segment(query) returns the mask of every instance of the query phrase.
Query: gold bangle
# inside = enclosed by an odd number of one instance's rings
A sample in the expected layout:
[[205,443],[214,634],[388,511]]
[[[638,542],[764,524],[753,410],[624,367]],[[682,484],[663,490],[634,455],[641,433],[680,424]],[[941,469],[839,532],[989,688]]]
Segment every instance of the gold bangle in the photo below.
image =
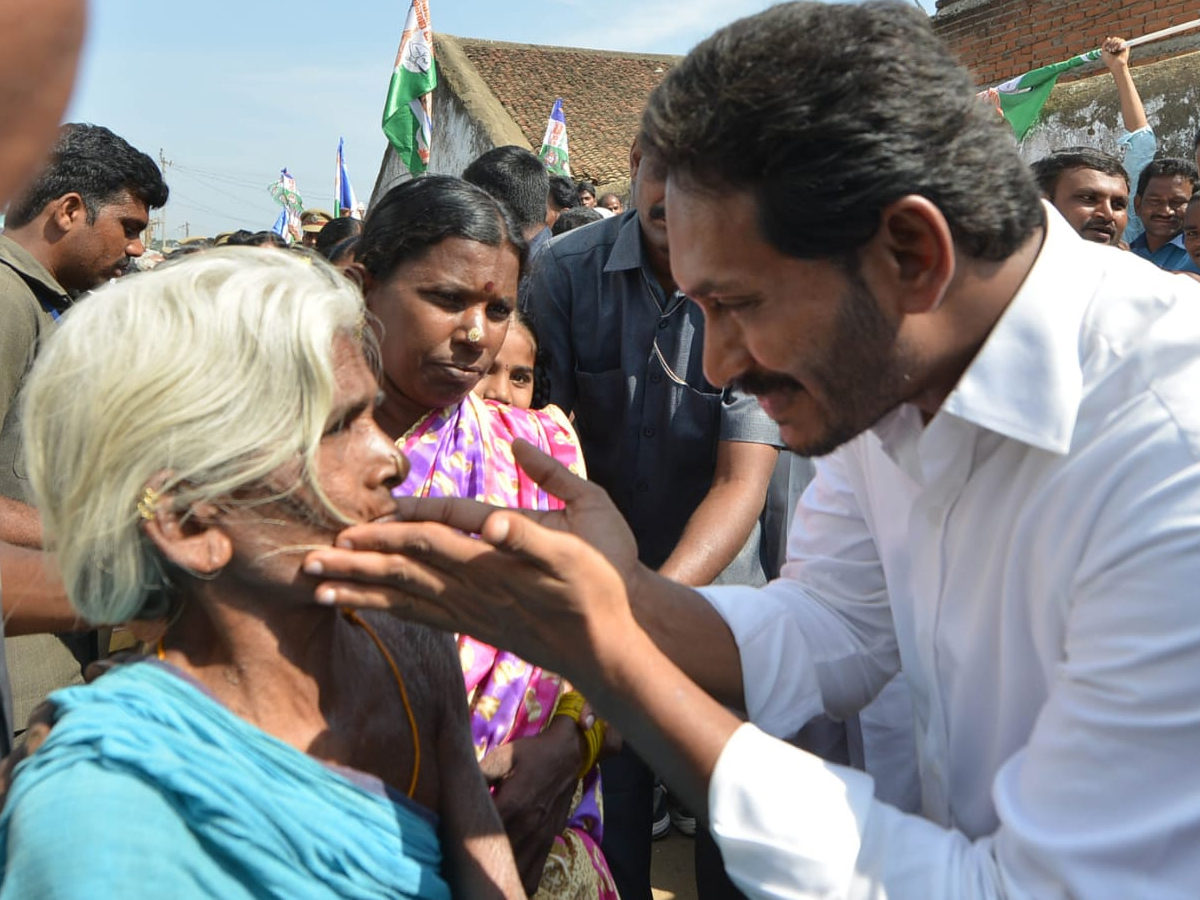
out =
[[581,693],[574,691],[570,691],[561,695],[555,708],[552,718],[562,715],[574,720],[581,730],[586,730],[586,726],[581,722],[585,700]]
[[596,715],[592,724],[589,728],[581,721],[585,702],[583,695],[576,691],[570,691],[559,697],[552,719],[561,715],[571,719],[577,724],[585,749],[582,763],[577,777],[582,778],[595,766],[604,743],[608,725]]

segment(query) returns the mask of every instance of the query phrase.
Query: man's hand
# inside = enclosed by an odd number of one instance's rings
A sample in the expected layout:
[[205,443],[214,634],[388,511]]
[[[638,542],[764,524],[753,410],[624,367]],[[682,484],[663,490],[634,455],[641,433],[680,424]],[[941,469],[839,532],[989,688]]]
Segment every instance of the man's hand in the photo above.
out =
[[1128,69],[1129,61],[1129,48],[1123,38],[1115,37],[1107,37],[1101,47],[1101,60],[1111,73],[1121,69]]
[[483,759],[480,765],[489,784],[493,786],[493,798],[510,840],[517,865],[525,890],[531,896],[535,893],[555,837],[563,831],[567,823],[578,782],[577,773],[582,761],[582,750],[577,727],[571,719],[561,717],[556,719],[540,734],[519,739],[496,748]]
[[392,609],[405,618],[445,630],[466,633],[568,676],[584,675],[594,683],[597,665],[620,654],[624,635],[637,628],[627,599],[645,571],[637,561],[635,541],[607,495],[528,445],[519,442],[513,446],[517,461],[538,483],[567,504],[563,510],[551,512],[505,511],[467,500],[410,498],[399,503],[402,522],[354,526],[341,534],[335,548],[311,551],[305,559],[305,571],[322,579],[316,594],[320,602],[351,606]]

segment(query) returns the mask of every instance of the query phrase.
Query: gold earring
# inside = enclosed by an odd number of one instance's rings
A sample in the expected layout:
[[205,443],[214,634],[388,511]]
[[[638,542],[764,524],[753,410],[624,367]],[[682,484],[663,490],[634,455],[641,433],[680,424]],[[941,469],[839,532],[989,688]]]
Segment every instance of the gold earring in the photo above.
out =
[[160,494],[150,486],[145,486],[142,497],[137,504],[137,509],[140,515],[143,519],[150,520],[155,517],[157,510],[157,506],[160,499]]

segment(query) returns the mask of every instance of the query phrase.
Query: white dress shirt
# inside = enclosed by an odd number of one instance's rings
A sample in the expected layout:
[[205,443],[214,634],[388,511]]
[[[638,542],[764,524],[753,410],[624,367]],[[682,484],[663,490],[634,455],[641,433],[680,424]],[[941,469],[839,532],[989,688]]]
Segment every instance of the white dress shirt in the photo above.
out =
[[[711,824],[731,877],[749,896],[971,900],[975,898],[1200,898],[1200,285],[1113,248],[1083,242],[1049,206],[1047,236],[1034,268],[957,386],[926,427],[915,407],[901,406],[869,431],[822,460],[796,515],[782,577],[763,589],[721,588],[704,592],[733,630],[740,650],[749,718],[727,744],[710,783]],[[819,711],[845,716],[864,706],[901,664],[911,687],[924,815],[907,815],[873,799],[871,777],[818,760],[763,734],[786,735]]]

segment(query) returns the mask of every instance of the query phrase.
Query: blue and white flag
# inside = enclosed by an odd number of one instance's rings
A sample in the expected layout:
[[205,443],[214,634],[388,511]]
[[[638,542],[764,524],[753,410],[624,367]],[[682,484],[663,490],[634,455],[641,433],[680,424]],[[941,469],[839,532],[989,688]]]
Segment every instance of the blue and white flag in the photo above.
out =
[[344,140],[339,138],[336,163],[335,183],[334,212],[335,217],[346,215],[356,218],[363,218],[357,199],[346,170],[344,155]]
[[553,106],[538,157],[542,159],[549,173],[571,177],[565,117],[562,108],[562,98],[557,98]]

